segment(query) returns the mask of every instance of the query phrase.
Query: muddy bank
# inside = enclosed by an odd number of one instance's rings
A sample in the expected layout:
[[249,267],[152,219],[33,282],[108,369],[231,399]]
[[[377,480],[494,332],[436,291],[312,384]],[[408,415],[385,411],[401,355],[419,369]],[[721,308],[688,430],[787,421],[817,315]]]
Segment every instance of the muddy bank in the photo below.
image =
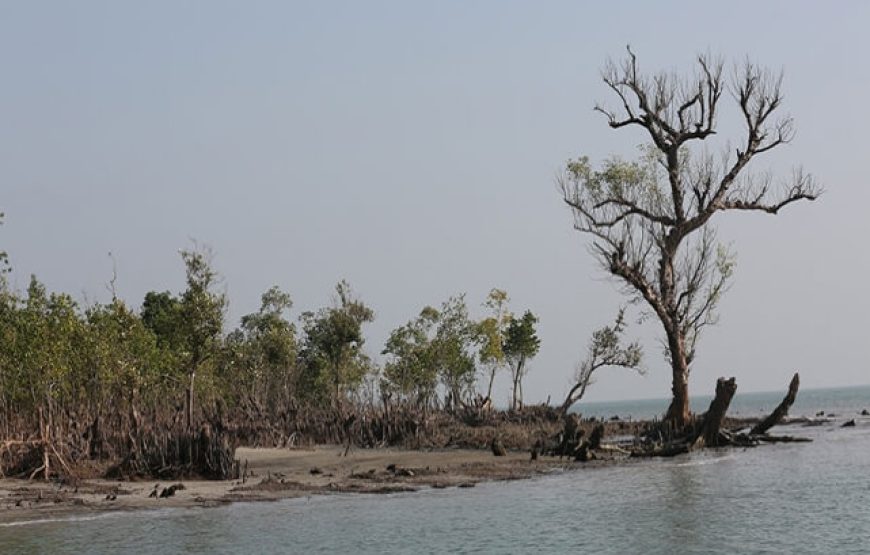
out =
[[[153,481],[147,480],[86,479],[45,482],[37,480],[0,479],[0,523],[69,516],[119,510],[137,510],[173,507],[209,507],[237,501],[273,500],[323,494],[350,493],[378,494],[414,491],[425,488],[471,487],[482,481],[519,479],[586,466],[606,465],[626,458],[618,452],[607,453],[599,460],[588,463],[577,463],[570,459],[543,455],[532,461],[528,450],[536,438],[551,436],[557,428],[553,425],[507,423],[497,427],[457,427],[447,444],[463,443],[477,448],[443,448],[421,449],[381,448],[368,449],[352,448],[345,454],[346,446],[332,445],[303,448],[238,448],[235,453],[243,474],[241,479],[229,481],[190,480]],[[608,441],[634,438],[649,422],[610,421],[605,423]],[[486,442],[496,436],[503,438],[510,447],[505,457],[494,457]],[[732,425],[749,424],[752,420],[740,421],[728,419]],[[594,422],[584,421],[582,426],[591,426]]]
[[236,501],[272,500],[321,494],[348,493],[391,493],[429,488],[472,487],[483,480],[515,480],[572,467],[575,463],[549,456],[532,462],[528,453],[512,452],[503,457],[494,457],[490,451],[461,449],[423,451],[392,449],[353,449],[345,456],[342,446],[322,446],[310,449],[239,448],[235,454],[247,471],[244,479],[225,481],[137,482],[97,479],[64,484],[11,479],[0,480],[0,522],[4,523],[115,510],[136,510],[172,507],[209,507]]

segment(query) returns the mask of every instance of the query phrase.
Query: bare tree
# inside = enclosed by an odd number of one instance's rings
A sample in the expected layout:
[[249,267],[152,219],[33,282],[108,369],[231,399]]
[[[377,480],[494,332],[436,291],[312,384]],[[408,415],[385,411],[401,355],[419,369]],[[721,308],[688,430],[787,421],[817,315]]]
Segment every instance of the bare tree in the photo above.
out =
[[[592,236],[591,251],[601,266],[624,285],[625,292],[648,307],[664,326],[666,355],[672,368],[672,400],[665,419],[679,427],[689,420],[688,378],[700,331],[717,320],[715,309],[733,271],[733,256],[718,241],[709,220],[720,211],[741,210],[777,214],[783,207],[800,200],[814,200],[820,192],[812,177],[800,170],[776,187],[769,176],[748,175],[746,169],[751,160],[789,142],[793,136],[793,119],[787,116],[776,119],[783,100],[781,76],[748,62],[736,68],[728,84],[723,77],[723,61],[704,55],[698,56],[696,72],[687,78],[664,72],[650,76],[639,74],[636,56],[629,48],[626,59],[618,65],[610,61],[603,70],[603,80],[620,101],[616,110],[596,105],[613,129],[636,127],[643,129],[651,141],[637,161],[627,162],[612,157],[598,170],[593,170],[587,158],[572,159],[558,179],[565,201],[573,212],[575,229]],[[720,102],[727,87],[745,124],[745,136],[736,148],[727,147],[718,157],[702,146],[704,141],[716,133]]]
[[626,345],[622,342],[622,335],[625,329],[624,310],[620,310],[612,326],[606,326],[594,332],[588,348],[588,357],[578,364],[574,378],[574,382],[565,399],[560,409],[562,416],[566,414],[572,406],[582,399],[589,385],[593,384],[593,374],[602,367],[623,367],[643,374],[645,370],[641,367],[642,349],[636,341]]

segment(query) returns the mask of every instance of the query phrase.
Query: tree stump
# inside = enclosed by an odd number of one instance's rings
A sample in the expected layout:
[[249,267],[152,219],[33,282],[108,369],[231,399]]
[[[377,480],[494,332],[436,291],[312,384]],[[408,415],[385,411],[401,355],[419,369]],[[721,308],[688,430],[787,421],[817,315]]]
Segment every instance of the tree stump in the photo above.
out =
[[737,389],[736,381],[733,377],[729,379],[721,378],[717,379],[716,393],[706,413],[704,414],[700,428],[697,430],[695,440],[692,442],[695,447],[704,447],[702,446],[714,447],[720,445],[719,436],[721,426],[731,401]]
[[506,450],[501,440],[496,436],[491,442],[491,449],[495,457],[496,456],[506,456]]
[[603,439],[605,428],[603,424],[599,423],[593,429],[589,439],[589,448],[593,450],[599,449],[601,445],[601,440]]

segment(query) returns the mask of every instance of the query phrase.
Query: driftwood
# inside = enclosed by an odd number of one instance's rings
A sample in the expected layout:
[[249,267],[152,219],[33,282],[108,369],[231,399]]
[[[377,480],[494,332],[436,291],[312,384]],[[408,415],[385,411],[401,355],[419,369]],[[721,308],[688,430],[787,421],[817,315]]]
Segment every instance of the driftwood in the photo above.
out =
[[159,498],[166,498],[171,497],[175,495],[176,491],[182,490],[186,489],[184,485],[180,483],[176,483],[163,489],[159,495]]
[[813,441],[809,438],[790,436],[774,436],[765,435],[757,437],[758,441],[768,443],[791,443],[795,442],[800,443],[809,442]]
[[600,451],[614,453],[622,455],[631,455],[631,451],[624,449],[618,445],[606,444],[601,444],[598,449]]
[[776,425],[787,415],[789,410],[796,398],[798,391],[800,382],[798,373],[795,373],[789,385],[787,394],[773,412],[751,429],[750,435],[757,435],[766,434],[769,429]]

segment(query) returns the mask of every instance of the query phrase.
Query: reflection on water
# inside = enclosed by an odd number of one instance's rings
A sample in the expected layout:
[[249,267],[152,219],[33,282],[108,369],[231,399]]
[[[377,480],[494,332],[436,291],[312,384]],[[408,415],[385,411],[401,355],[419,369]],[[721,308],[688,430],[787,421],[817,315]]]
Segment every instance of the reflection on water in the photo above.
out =
[[0,553],[386,553],[668,553],[867,553],[870,549],[870,418],[860,419],[857,427],[843,429],[834,424],[816,428],[789,428],[782,431],[816,438],[811,444],[780,444],[745,450],[712,451],[664,460],[634,462],[603,468],[587,468],[519,482],[482,484],[472,489],[437,490],[384,496],[324,496],[268,503],[236,504],[219,508],[120,513],[89,519],[0,527]]

